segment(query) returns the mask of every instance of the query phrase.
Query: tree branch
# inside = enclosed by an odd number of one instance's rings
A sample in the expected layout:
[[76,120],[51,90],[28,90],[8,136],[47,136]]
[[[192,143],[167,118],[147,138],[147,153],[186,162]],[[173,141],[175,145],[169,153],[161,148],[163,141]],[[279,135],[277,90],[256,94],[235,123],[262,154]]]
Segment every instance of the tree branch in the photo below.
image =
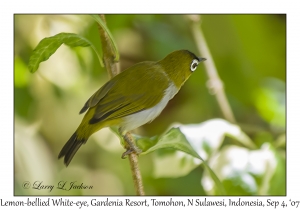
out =
[[[119,62],[115,61],[116,55],[110,39],[108,35],[102,27],[98,24],[99,32],[102,45],[103,56],[104,64],[110,77],[111,78],[115,76],[120,73]],[[128,155],[129,157],[130,164],[133,178],[136,191],[137,195],[145,195],[142,182],[142,179],[138,163],[138,156],[136,153],[132,153]],[[129,132],[124,135],[134,144],[135,144],[133,138]],[[99,15],[103,22],[106,24],[105,16],[103,15]]]
[[[136,153],[132,153],[127,156],[129,156],[129,160],[131,168],[133,178],[137,195],[145,195],[145,194],[143,186],[142,179],[140,171],[138,164],[138,156]],[[128,132],[124,135],[126,135],[126,138],[134,144],[134,140],[130,132]]]
[[191,29],[199,51],[201,55],[205,56],[207,59],[204,63],[209,80],[208,81],[207,85],[209,89],[211,94],[215,95],[218,103],[220,107],[225,119],[233,123],[237,122],[236,121],[232,111],[225,94],[223,83],[219,76],[212,57],[209,50],[202,32],[201,28],[199,28],[200,22],[200,16],[198,15],[190,15],[188,16],[191,21]]
[[[101,43],[102,45],[103,59],[105,67],[107,70],[108,74],[110,77],[111,78],[115,76],[120,73],[119,63],[115,61],[116,55],[110,39],[108,35],[102,27],[98,24],[98,26],[100,37]],[[106,24],[105,16],[103,15],[99,15],[103,22]]]

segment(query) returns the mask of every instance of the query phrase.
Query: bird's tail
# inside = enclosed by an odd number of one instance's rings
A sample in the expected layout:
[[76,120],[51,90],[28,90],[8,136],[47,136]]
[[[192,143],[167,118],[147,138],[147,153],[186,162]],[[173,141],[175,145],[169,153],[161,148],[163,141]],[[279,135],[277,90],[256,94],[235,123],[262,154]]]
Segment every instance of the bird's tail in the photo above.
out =
[[78,136],[76,132],[70,137],[70,138],[64,146],[60,152],[58,156],[58,160],[59,159],[63,157],[64,157],[64,163],[67,167],[71,161],[73,157],[81,146],[81,145],[86,143],[87,139],[78,139]]

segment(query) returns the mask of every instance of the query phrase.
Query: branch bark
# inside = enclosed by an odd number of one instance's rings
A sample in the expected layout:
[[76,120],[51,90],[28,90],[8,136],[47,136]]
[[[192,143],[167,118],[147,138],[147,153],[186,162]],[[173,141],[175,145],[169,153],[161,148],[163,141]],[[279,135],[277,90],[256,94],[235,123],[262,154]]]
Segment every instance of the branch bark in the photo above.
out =
[[[115,61],[116,55],[109,37],[103,28],[99,25],[98,25],[100,37],[102,45],[103,57],[104,64],[110,77],[111,78],[115,76],[120,73],[119,63]],[[142,179],[138,163],[138,156],[136,153],[132,153],[128,155],[132,173],[134,183],[137,195],[145,195],[143,186],[142,181]],[[129,132],[125,134],[128,139],[134,144],[134,142],[133,138]],[[106,24],[105,16],[103,15],[99,15],[103,22]]]
[[[103,28],[98,24],[99,33],[102,46],[103,58],[104,64],[110,78],[114,77],[115,76],[120,73],[119,63],[117,62],[115,62],[116,55],[112,46],[111,40]],[[106,25],[105,15],[99,15],[99,16]]]
[[[144,189],[143,187],[142,178],[139,167],[138,162],[138,156],[136,153],[132,153],[127,156],[129,156],[129,160],[131,168],[132,174],[137,195],[145,195]],[[134,140],[132,136],[128,131],[125,135],[126,135],[127,139],[131,141],[134,145]]]
[[199,51],[201,55],[203,55],[207,60],[203,63],[204,65],[209,79],[207,83],[207,86],[211,94],[215,95],[220,108],[224,116],[224,118],[230,122],[235,123],[236,121],[233,113],[226,97],[223,83],[219,76],[211,54],[207,45],[201,29],[199,26],[200,24],[200,16],[198,15],[189,15],[189,19],[191,20],[191,29],[195,40]]

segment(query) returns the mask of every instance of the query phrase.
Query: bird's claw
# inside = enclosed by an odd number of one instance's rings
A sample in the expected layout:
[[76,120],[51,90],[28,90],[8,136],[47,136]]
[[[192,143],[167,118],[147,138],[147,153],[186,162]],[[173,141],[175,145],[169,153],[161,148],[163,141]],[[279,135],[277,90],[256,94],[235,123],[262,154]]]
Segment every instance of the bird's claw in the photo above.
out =
[[126,158],[126,156],[131,154],[134,153],[138,155],[139,154],[143,151],[142,150],[135,146],[133,147],[126,148],[128,149],[122,154],[121,158],[124,159]]

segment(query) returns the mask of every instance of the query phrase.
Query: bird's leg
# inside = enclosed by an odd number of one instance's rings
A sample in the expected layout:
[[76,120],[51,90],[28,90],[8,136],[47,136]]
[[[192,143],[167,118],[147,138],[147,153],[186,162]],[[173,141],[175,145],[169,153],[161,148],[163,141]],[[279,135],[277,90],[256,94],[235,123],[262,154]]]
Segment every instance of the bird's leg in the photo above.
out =
[[135,144],[133,140],[133,138],[129,132],[125,133],[125,134],[124,136],[119,128],[119,131],[122,135],[124,139],[126,144],[125,145],[126,150],[122,155],[123,160],[125,157],[126,156],[132,153],[140,154],[142,152]]

